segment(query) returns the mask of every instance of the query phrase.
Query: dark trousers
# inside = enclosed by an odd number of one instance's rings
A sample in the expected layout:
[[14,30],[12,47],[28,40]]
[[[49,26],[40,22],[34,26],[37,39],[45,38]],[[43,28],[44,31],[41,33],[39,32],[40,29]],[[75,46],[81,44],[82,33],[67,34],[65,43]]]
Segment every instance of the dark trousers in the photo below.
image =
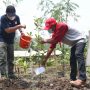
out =
[[71,70],[70,77],[71,80],[76,80],[77,73],[78,71],[78,78],[81,80],[86,80],[86,70],[85,66],[84,53],[85,43],[81,42],[78,43],[71,48],[71,52],[70,61]]
[[13,65],[14,57],[14,45],[12,44],[7,44],[7,62],[8,66],[7,64],[8,68],[8,75],[12,75],[14,73],[13,68],[14,70],[14,63]]
[[8,67],[6,67],[7,57],[7,51],[6,44],[4,42],[0,42],[0,72],[2,76],[7,74],[6,70],[7,72],[6,68]]

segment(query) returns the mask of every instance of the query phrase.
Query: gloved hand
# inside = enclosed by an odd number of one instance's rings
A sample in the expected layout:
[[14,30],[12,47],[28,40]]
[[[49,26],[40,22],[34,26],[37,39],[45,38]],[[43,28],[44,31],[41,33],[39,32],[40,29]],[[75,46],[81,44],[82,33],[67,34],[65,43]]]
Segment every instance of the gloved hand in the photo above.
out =
[[43,40],[38,41],[42,44],[46,43],[43,41],[45,40]]
[[23,25],[19,24],[19,26],[18,24],[19,28],[24,28],[25,30],[26,26],[27,25]]

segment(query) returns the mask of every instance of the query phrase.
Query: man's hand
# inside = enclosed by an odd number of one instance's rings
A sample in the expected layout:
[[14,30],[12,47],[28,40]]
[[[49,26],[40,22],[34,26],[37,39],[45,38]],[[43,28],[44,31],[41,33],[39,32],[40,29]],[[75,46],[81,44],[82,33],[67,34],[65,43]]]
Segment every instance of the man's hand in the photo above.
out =
[[41,63],[41,65],[45,67],[45,65],[48,59],[52,52],[54,48],[49,48],[47,54],[44,58],[44,59]]
[[26,25],[22,25],[23,28],[26,29]]
[[27,25],[22,25],[20,24],[18,25],[19,29],[24,28],[25,30],[26,26]]
[[40,40],[39,42],[42,44],[47,43],[47,40]]
[[41,40],[40,43],[43,44],[45,43],[44,40]]

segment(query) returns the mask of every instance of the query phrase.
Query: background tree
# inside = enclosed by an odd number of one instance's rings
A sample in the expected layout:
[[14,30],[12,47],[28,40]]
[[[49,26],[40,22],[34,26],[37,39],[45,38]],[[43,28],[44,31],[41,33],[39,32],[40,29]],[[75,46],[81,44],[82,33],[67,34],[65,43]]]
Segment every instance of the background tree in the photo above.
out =
[[[49,16],[50,17],[54,17],[59,23],[59,21],[63,21],[67,23],[68,21],[68,16],[73,16],[73,19],[77,21],[77,17],[78,19],[79,15],[77,15],[75,11],[79,6],[75,3],[71,2],[73,0],[61,0],[57,3],[56,4],[51,0],[41,0],[41,2],[39,4],[39,8],[43,14],[42,17],[47,18]],[[65,69],[64,71],[65,66],[64,62],[66,58],[65,56],[67,56],[65,53],[65,51],[68,51],[69,53],[69,49],[66,48],[70,48],[65,45],[64,47],[64,43],[61,48],[57,47],[59,49],[63,52],[62,53],[61,60],[63,61],[62,65],[63,63],[63,76],[64,74]],[[68,58],[69,60],[69,57]]]
[[41,0],[39,4],[39,7],[38,7],[41,11],[43,13],[42,17],[46,17],[45,18],[49,16],[52,17],[53,17],[58,21],[67,21],[68,16],[73,16],[75,21],[76,20],[78,19],[76,18],[80,16],[76,14],[75,11],[79,6],[75,3],[71,2],[73,0],[60,0],[60,2],[54,3],[53,0]]
[[14,6],[18,4],[20,1],[24,1],[22,0],[2,0],[2,1],[5,5],[6,6],[10,5],[14,5]]

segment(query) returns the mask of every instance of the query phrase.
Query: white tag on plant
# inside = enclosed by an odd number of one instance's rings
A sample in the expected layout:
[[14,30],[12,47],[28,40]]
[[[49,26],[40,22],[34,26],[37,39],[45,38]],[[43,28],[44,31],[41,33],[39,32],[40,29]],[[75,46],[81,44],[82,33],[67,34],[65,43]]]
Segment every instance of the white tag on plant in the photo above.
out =
[[43,73],[44,71],[45,73],[45,68],[44,67],[40,67],[35,69],[35,74],[38,75]]

